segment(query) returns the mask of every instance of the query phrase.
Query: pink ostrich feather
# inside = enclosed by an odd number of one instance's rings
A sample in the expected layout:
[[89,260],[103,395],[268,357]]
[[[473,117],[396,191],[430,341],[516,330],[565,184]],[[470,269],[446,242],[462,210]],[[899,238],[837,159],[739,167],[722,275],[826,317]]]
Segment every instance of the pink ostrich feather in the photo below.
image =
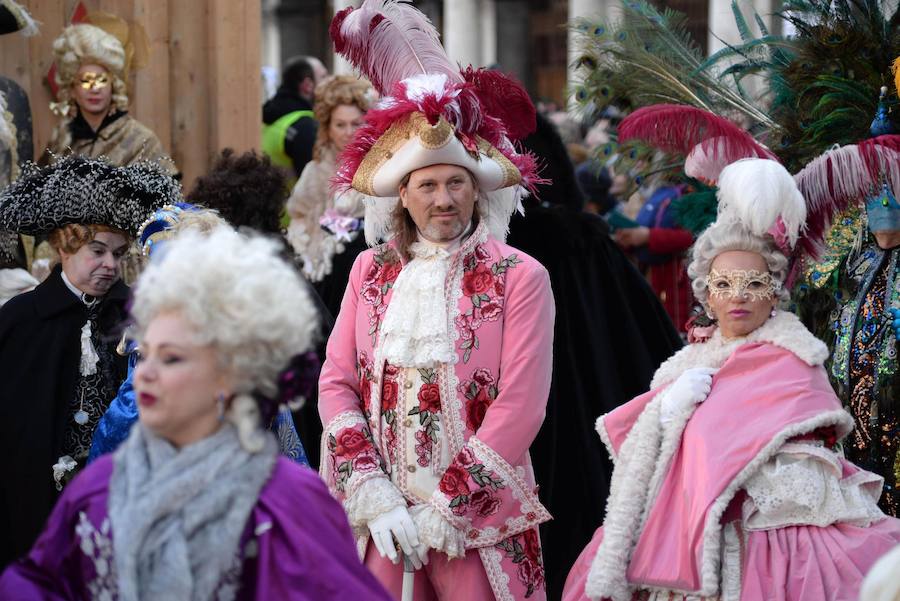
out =
[[798,187],[806,200],[807,208],[807,233],[801,241],[802,250],[814,259],[820,255],[826,234],[834,217],[854,205],[861,204],[867,196],[877,191],[883,183],[887,183],[896,195],[900,195],[900,135],[887,135],[828,150],[805,166],[795,177]]
[[618,129],[619,142],[623,142],[632,139],[639,139],[650,145],[666,151],[687,155],[685,170],[690,176],[710,182],[715,182],[724,167],[742,158],[760,158],[778,160],[774,154],[757,141],[747,132],[728,120],[705,110],[687,106],[667,104],[657,104],[638,109],[623,120]]
[[453,83],[464,83],[458,66],[450,61],[441,45],[438,32],[427,17],[409,4],[395,0],[365,0],[359,9],[348,8],[336,14],[329,29],[336,51],[343,56],[368,78],[381,94],[386,95],[394,84],[414,75],[443,74]]

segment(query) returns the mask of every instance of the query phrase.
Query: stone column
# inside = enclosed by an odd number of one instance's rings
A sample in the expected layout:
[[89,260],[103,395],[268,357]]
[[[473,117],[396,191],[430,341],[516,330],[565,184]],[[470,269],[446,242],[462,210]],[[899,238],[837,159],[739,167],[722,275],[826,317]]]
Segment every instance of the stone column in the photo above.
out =
[[483,66],[489,66],[496,63],[498,59],[497,46],[497,8],[495,0],[480,0],[480,7],[481,33],[481,59],[480,64]]
[[532,93],[534,92],[531,69],[530,52],[530,18],[527,0],[496,0],[497,13],[503,17],[497,21],[497,59],[503,71],[514,75]]
[[[355,69],[340,55],[334,53],[333,58],[332,73],[337,75],[356,74]],[[334,10],[334,14],[348,7],[358,8],[361,3],[361,0],[333,0]]]
[[277,11],[279,0],[262,0],[262,19],[261,52],[264,83],[264,91],[263,96],[265,100],[273,95],[279,83],[280,73],[282,67],[281,46],[281,37]]
[[[568,22],[571,27],[578,18],[594,18],[609,19],[612,15],[612,5],[616,2],[605,0],[569,0],[568,7]],[[567,80],[569,88],[566,94],[567,100],[570,104],[570,109],[574,106],[570,91],[578,80],[575,70],[575,63],[578,57],[576,34],[570,27],[568,34],[568,69]],[[713,3],[717,0],[708,0]]]
[[443,16],[443,40],[445,49],[451,60],[457,62],[464,67],[470,64],[476,67],[482,66],[482,38],[480,18],[481,13],[479,0],[445,0]]

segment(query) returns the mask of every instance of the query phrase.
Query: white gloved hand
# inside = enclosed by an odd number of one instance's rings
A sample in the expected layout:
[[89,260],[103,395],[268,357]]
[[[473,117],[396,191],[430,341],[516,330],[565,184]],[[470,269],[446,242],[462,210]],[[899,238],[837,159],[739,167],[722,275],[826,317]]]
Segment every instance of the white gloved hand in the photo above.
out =
[[420,569],[427,562],[428,548],[420,543],[417,529],[406,507],[399,506],[367,522],[372,540],[379,554],[396,564],[400,561],[394,542],[396,540],[404,554],[408,556],[416,569]]
[[670,422],[675,417],[694,405],[704,401],[710,392],[712,377],[719,369],[714,368],[701,367],[685,370],[663,394],[660,410],[660,422],[664,425]]

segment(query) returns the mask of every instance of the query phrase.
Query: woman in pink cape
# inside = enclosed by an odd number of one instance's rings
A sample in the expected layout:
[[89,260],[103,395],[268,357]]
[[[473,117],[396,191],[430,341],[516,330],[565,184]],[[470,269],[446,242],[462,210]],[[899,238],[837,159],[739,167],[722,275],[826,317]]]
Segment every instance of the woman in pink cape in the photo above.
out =
[[788,273],[788,258],[805,220],[806,205],[789,173],[772,160],[745,159],[726,167],[720,175],[719,218],[697,240],[689,270],[695,294],[716,324],[703,341],[686,346],[658,369],[649,391],[597,420],[597,430],[616,463],[605,520],[570,572],[562,601],[590,600],[857,601],[862,579],[875,561],[900,542],[900,521],[885,516],[877,506],[882,479],[844,460],[838,442],[852,430],[854,422],[833,393],[822,365],[828,350],[790,313],[777,308],[788,296],[782,285]]

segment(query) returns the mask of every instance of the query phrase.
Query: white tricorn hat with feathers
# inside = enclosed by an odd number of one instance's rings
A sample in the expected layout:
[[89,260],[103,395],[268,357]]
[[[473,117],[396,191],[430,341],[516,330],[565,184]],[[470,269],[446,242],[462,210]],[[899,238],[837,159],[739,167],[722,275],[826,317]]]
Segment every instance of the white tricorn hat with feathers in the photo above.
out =
[[535,109],[525,89],[517,82],[501,72],[469,67],[463,71],[447,57],[435,29],[426,16],[411,5],[395,0],[365,0],[358,9],[348,8],[336,14],[329,30],[337,52],[354,65],[382,95],[382,100],[366,114],[366,123],[342,152],[333,184],[340,190],[352,187],[366,196],[365,233],[369,244],[392,237],[391,212],[397,206],[400,181],[408,174],[420,168],[446,163],[466,168],[478,182],[480,193],[479,211],[493,237],[505,240],[510,217],[517,208],[521,211],[521,199],[540,181],[535,157],[516,148],[514,142],[535,129]]

